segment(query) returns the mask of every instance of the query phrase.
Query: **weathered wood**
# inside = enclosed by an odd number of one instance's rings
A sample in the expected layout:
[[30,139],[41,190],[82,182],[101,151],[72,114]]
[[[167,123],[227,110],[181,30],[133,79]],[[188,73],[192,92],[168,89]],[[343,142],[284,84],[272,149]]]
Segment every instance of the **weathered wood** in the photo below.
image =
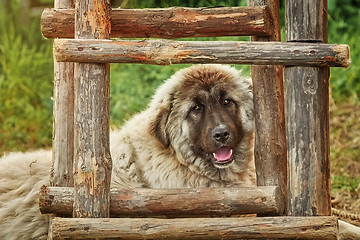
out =
[[[52,156],[52,164],[50,178],[50,182],[51,186],[71,187],[74,183],[73,174],[74,142],[74,63],[57,62],[54,58],[54,72],[53,123],[53,133]],[[74,8],[74,0],[54,0],[54,6],[56,9],[67,8]],[[52,239],[51,232],[51,224],[49,224],[48,239]],[[50,223],[52,220],[53,216],[48,217]]]
[[[256,130],[255,137],[255,143],[254,152],[258,186],[264,186],[275,185],[279,187],[283,196],[282,201],[286,205],[287,189],[287,154],[285,128],[284,103],[283,72],[283,66],[275,65],[274,66],[267,65],[263,66],[251,66],[251,75],[253,82],[255,121]],[[252,37],[252,41],[268,42],[270,41],[281,42],[280,11],[280,4],[279,0],[249,0],[249,5],[254,6],[266,5],[270,8],[274,29],[273,35],[269,37]],[[291,48],[289,54],[298,54],[297,49]],[[312,50],[303,56],[308,59]],[[278,48],[272,53],[277,56]]]
[[[288,177],[288,215],[305,216],[331,215],[330,190],[329,145],[329,68],[299,67],[286,67],[285,71],[286,93],[286,122],[288,154],[288,164],[289,168]],[[327,0],[305,1],[296,1],[288,0],[286,10],[287,20],[287,41],[320,41],[327,42]]]
[[[58,62],[54,59],[54,90],[53,119],[53,145],[52,164],[50,180],[50,184],[53,186],[57,186],[68,187],[73,186],[73,169],[74,147],[74,63],[70,63]],[[73,0],[54,0],[54,7],[57,9],[74,7],[74,3]]]
[[54,95],[53,116],[54,114],[53,123],[53,151],[52,160],[53,162],[51,172],[51,177],[50,181],[52,186],[59,186],[68,187],[73,186],[73,168],[74,146],[74,63],[70,62],[67,63],[63,62],[57,62],[55,59],[54,66],[54,72],[55,76],[54,81]]
[[[111,217],[193,217],[227,216],[243,214],[264,213],[270,213],[275,214],[283,211],[285,205],[281,205],[281,195],[277,187],[270,186],[268,187],[244,188],[215,188],[193,189],[111,189],[110,198],[111,199],[110,212]],[[43,186],[40,193],[39,203],[40,209],[43,214],[47,214],[51,213],[57,216],[71,216],[74,198],[73,196],[74,192],[73,188],[67,188],[47,187]]]
[[[74,146],[74,63],[69,62],[69,63],[58,62],[54,59],[54,93],[53,116],[53,137],[52,164],[50,180],[50,184],[53,186],[57,186],[68,187],[73,186],[73,168]],[[57,9],[74,7],[74,3],[73,0],[54,0],[54,7]]]
[[90,40],[56,39],[54,48],[55,56],[58,61],[97,62],[131,63],[155,64],[160,65],[186,63],[226,63],[249,64],[272,64],[319,66],[335,66],[346,67],[349,63],[349,49],[347,45],[341,44],[311,44],[291,43],[269,42],[251,42],[229,41],[181,41],[159,40],[129,41],[99,40]]
[[289,153],[288,152],[289,176],[289,196],[288,205],[289,215],[300,216],[307,216],[330,215],[331,211],[329,152],[329,90],[328,73],[327,69],[296,67],[292,67],[285,70],[286,87],[287,91],[286,95],[287,99],[286,107],[287,137]]
[[[113,9],[111,15],[111,37],[134,38],[166,38],[170,39],[188,37],[235,36],[262,35],[268,35],[272,33],[272,28],[268,10],[266,7],[234,7],[204,8],[177,8],[153,9]],[[74,9],[63,10],[53,9],[44,9],[42,16],[42,32],[45,37],[50,38],[74,38]]]
[[228,239],[257,238],[266,239],[270,238],[281,239],[319,239],[333,240],[337,239],[338,233],[337,219],[334,217],[265,217],[261,218],[187,218],[173,219],[135,218],[85,219],[77,219],[55,218],[52,224],[54,239],[69,239],[73,238],[80,239],[185,239]]
[[324,37],[325,35],[327,40],[327,5],[324,5],[324,1],[319,1],[305,0],[301,1],[295,0],[286,0],[286,41],[294,41],[299,42],[303,41],[308,42],[324,42]]
[[[73,217],[109,217],[110,202],[109,191],[110,193],[111,160],[109,146],[109,89],[110,85],[109,78],[109,64],[93,64],[77,63],[75,66],[75,136],[74,189],[75,187],[74,200]],[[110,26],[109,12],[111,9],[110,0],[77,0],[75,5],[76,19],[76,24],[75,29],[77,39],[89,38],[104,39],[109,38]]]

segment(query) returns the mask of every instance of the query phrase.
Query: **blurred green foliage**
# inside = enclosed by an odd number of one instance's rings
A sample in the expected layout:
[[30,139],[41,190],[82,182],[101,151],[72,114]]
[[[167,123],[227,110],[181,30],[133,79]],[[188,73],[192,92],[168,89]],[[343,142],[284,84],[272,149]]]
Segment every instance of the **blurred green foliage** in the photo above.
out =
[[332,95],[335,101],[340,102],[349,101],[349,98],[354,101],[359,101],[360,97],[360,46],[358,42],[360,35],[360,0],[328,0],[329,24],[328,22],[329,28],[328,32],[329,38],[329,43],[342,43],[350,45],[351,59],[352,63],[349,69],[339,68],[332,68],[330,82],[332,89]]
[[359,190],[360,177],[356,177],[356,178],[340,175],[335,175],[331,177],[332,189],[341,189],[346,190],[350,192],[355,192]]
[[51,143],[52,113],[52,101],[51,99],[52,91],[53,65],[51,44],[43,38],[39,32],[39,17],[28,17],[30,14],[27,9],[21,9],[17,1],[9,1],[0,9],[0,137],[0,151],[19,150],[47,146]]
[[[36,7],[41,6],[52,6],[53,0],[30,0],[26,1],[16,0],[9,1],[0,0],[0,156],[2,152],[50,146],[52,131],[52,102],[53,74],[52,41],[43,39],[40,32],[40,16],[24,6]],[[133,113],[139,111],[145,107],[153,93],[155,88],[176,71],[184,66],[180,65],[162,66],[119,64],[113,64],[111,72],[111,124],[118,126]],[[360,14],[359,0],[329,0],[329,42],[336,43],[345,43],[350,45],[352,56],[352,66],[348,69],[331,69],[331,81],[332,91],[335,101],[344,101],[350,97],[358,101],[360,89],[360,49],[356,41],[360,34],[359,24]],[[231,6],[246,6],[246,0],[175,0],[171,1],[157,0],[113,0],[114,6],[129,8],[185,6],[196,7]],[[249,67],[245,66],[244,73],[249,75]],[[234,40],[244,40],[244,38],[224,38]],[[242,69],[244,66],[235,66]]]

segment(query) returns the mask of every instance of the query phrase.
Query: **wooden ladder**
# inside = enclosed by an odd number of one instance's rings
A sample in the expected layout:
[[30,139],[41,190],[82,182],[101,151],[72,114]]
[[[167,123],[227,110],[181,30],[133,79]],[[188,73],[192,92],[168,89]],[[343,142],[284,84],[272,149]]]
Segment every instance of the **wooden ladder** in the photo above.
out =
[[[160,238],[185,239],[228,239],[251,238],[302,239],[338,239],[338,225],[336,217],[330,217],[329,121],[328,117],[329,97],[329,67],[348,67],[350,63],[349,46],[340,44],[327,44],[327,0],[304,1],[286,0],[286,42],[281,42],[279,0],[249,0],[250,7],[138,9],[112,9],[109,0],[69,0],[55,0],[55,9],[45,9],[42,16],[42,30],[45,37],[54,39],[55,66],[53,168],[51,178],[51,187],[43,187],[40,194],[40,208],[42,212],[54,214],[49,234],[52,239],[156,239]],[[258,186],[253,188],[165,189],[110,189],[111,163],[109,144],[109,62],[116,63],[137,63],[162,65],[184,63],[213,63],[252,64],[252,73],[256,122],[255,160]],[[237,36],[252,36],[252,42],[228,41],[183,41],[163,40],[187,37]],[[262,217],[226,217],[232,215],[255,213]],[[110,38],[146,38],[146,40],[110,40]],[[284,97],[283,75],[285,79],[286,92]]]

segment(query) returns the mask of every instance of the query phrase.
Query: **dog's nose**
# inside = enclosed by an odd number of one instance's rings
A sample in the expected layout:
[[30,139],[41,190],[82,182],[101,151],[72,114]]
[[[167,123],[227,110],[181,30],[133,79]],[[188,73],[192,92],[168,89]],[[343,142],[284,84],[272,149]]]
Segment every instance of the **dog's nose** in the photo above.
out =
[[228,127],[224,125],[220,125],[216,127],[212,130],[212,135],[214,139],[218,142],[224,143],[229,139],[230,135],[229,130],[228,132]]

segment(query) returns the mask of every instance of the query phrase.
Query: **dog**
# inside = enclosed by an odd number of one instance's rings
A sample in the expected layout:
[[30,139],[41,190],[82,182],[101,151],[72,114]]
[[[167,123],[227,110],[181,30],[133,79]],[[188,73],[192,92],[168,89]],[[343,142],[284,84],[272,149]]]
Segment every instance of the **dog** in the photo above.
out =
[[255,174],[253,156],[254,124],[253,101],[251,80],[243,77],[236,69],[225,65],[197,65],[179,71],[163,84],[157,91],[148,108],[125,124],[120,131],[115,131],[112,135],[111,147],[114,164],[113,171],[113,185],[118,182],[116,176],[127,176],[136,187],[165,188],[216,187],[235,185],[252,185],[255,181]]
[[[238,186],[255,186],[256,178],[253,156],[254,126],[253,100],[251,79],[244,77],[234,68],[226,65],[204,64],[180,70],[165,82],[156,92],[147,109],[133,117],[119,130],[112,131],[110,140],[113,165],[112,172],[111,187],[180,188],[221,187]],[[48,216],[40,214],[38,207],[38,194],[42,185],[48,185],[51,167],[51,151],[40,150],[35,152],[23,153],[12,153],[0,158],[0,239],[47,239]]]

